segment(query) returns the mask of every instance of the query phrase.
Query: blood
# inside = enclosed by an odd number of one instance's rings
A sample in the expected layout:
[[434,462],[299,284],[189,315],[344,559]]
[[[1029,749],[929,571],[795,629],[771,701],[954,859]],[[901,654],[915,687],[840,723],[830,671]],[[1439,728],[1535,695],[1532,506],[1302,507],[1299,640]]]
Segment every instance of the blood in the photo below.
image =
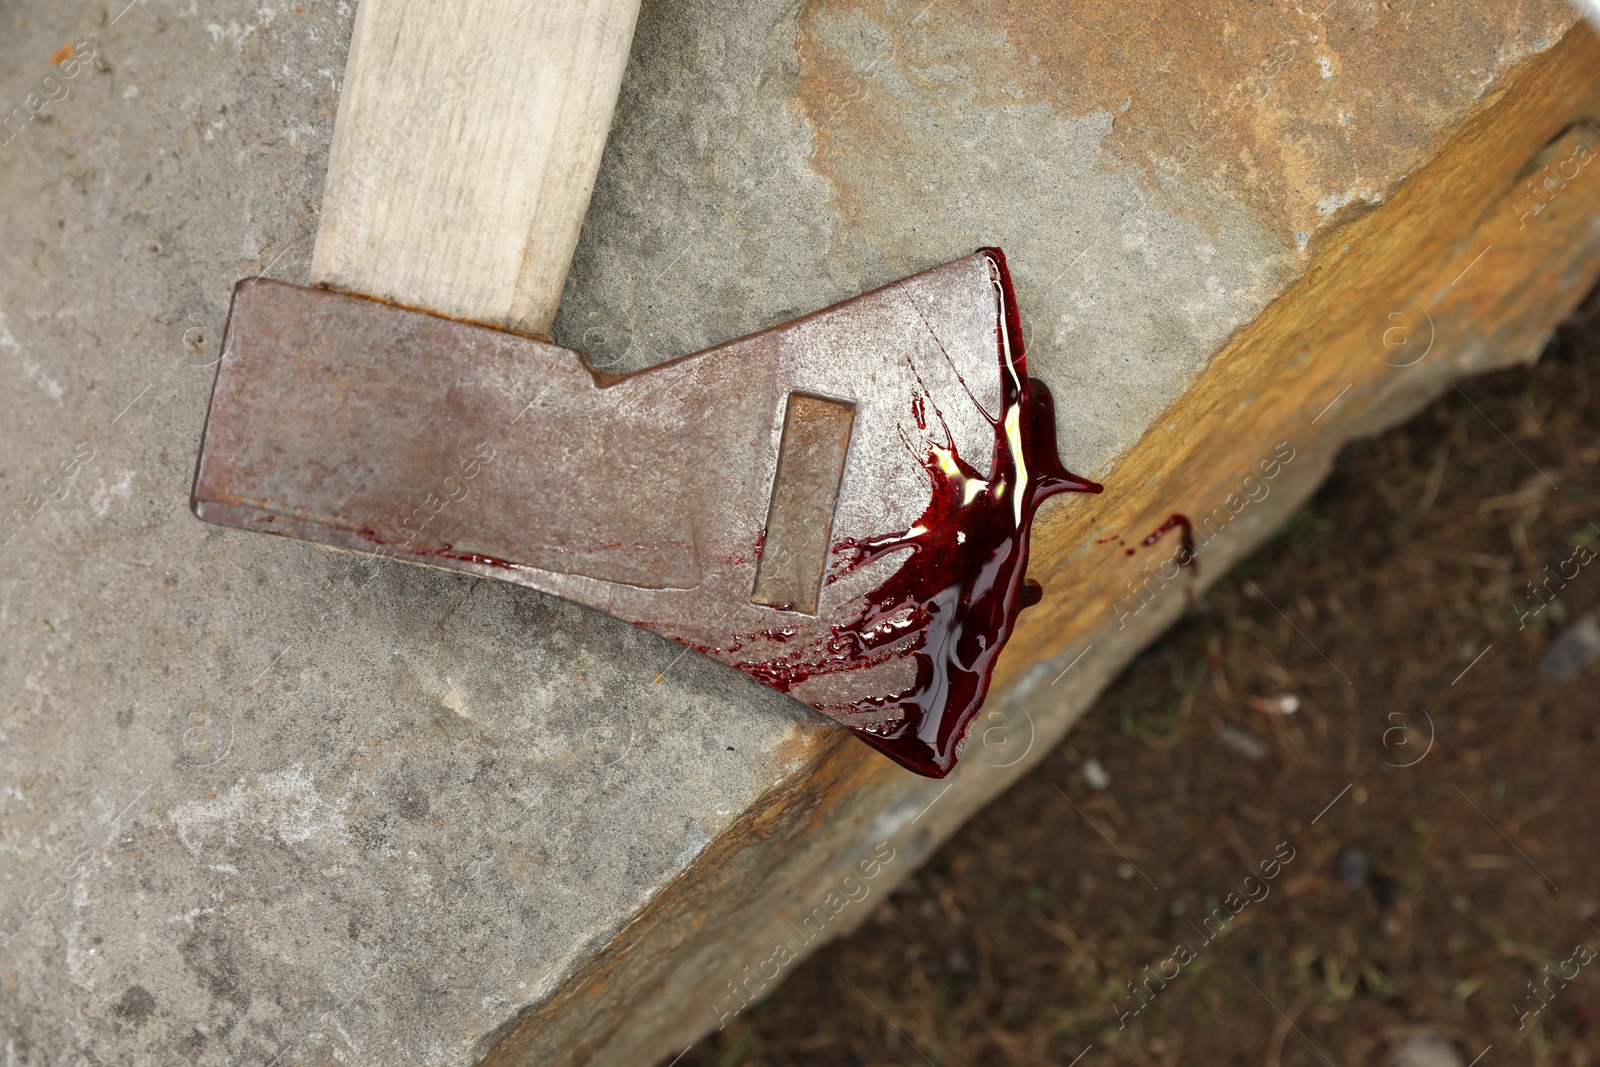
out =
[[[1172,515],[1156,530],[1144,539],[1141,544],[1146,547],[1156,544],[1171,530],[1181,528],[1183,532],[1182,544],[1178,559],[1179,567],[1194,567],[1198,573],[1197,551],[1192,520],[1180,513]],[[1131,549],[1128,554],[1133,555]]]
[[[413,556],[441,558],[489,566],[501,569],[516,571],[524,569],[515,562],[477,553],[455,553],[451,544],[438,545],[440,546],[421,548],[407,548],[402,545],[402,550]],[[393,547],[392,543],[380,537],[376,531],[370,527],[362,527],[357,531],[357,535],[370,543],[386,547]]]
[[[889,712],[885,725],[850,727],[863,739],[911,771],[942,778],[954,767],[963,740],[986,695],[996,661],[1013,630],[1018,612],[1038,598],[1025,586],[1031,521],[1041,502],[1061,492],[1100,493],[1103,486],[1068,472],[1057,455],[1054,403],[1045,383],[1027,377],[1020,319],[1004,255],[997,249],[982,249],[996,268],[1004,323],[996,329],[1002,404],[995,420],[991,472],[985,488],[969,495],[969,483],[986,481],[979,470],[956,454],[953,439],[919,457],[932,487],[932,500],[916,523],[906,531],[859,540],[843,539],[834,546],[844,574],[907,548],[911,553],[884,583],[865,597],[866,605],[853,620],[835,625],[820,654],[805,654],[802,661],[740,662],[738,668],[785,692],[814,676],[872,668],[909,651],[916,661],[916,681],[902,693],[862,701],[840,710],[859,713]],[[912,415],[924,430],[932,417],[944,420],[926,393],[913,400]],[[1014,439],[1006,424],[1015,418]]]

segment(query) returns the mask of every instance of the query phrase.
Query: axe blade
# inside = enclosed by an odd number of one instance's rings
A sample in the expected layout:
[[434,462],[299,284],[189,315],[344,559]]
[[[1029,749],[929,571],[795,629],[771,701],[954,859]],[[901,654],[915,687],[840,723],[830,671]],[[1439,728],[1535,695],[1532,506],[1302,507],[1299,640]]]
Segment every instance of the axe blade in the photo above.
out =
[[991,248],[771,329],[623,377],[601,374],[580,354],[546,342],[332,291],[249,278],[236,287],[195,479],[192,508],[205,521],[477,574],[553,593],[658,632],[786,692],[856,732],[909,769],[939,777],[950,771],[1021,604],[1032,509],[1052,492],[1100,490],[1060,468],[1047,391],[1028,379],[1004,255]]

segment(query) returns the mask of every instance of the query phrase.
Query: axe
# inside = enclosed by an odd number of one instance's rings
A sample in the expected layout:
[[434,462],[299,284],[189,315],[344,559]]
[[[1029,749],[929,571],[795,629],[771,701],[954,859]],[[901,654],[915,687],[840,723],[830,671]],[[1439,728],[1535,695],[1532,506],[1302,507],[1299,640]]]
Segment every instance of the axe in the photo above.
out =
[[1056,493],[1101,491],[1060,464],[1049,391],[1027,375],[1018,311],[1003,253],[987,248],[798,319],[631,375],[613,376],[547,338],[594,182],[632,37],[639,0],[483,0],[446,20],[417,0],[363,0],[357,11],[308,287],[249,277],[235,287],[193,487],[194,514],[215,523],[499,579],[567,598],[660,633],[799,699],[913,771],[941,778],[952,768],[1019,611],[1040,595],[1026,577],[1029,526],[1039,502]]

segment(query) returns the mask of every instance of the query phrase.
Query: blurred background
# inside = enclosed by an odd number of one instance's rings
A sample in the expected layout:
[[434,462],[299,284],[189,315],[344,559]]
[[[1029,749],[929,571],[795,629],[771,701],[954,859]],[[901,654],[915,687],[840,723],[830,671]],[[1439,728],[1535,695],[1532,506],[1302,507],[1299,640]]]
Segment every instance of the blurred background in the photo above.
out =
[[1600,441],[1600,302],[1594,295],[1555,335],[1537,364],[1462,383],[1406,426],[1347,448],[1334,477],[1264,548],[1209,591],[1110,688],[1054,755],[963,829],[858,931],[801,964],[777,997],[741,1015],[676,1061],[688,1065],[1207,1064],[1447,1067],[1600,1063],[1600,818],[1599,663]]

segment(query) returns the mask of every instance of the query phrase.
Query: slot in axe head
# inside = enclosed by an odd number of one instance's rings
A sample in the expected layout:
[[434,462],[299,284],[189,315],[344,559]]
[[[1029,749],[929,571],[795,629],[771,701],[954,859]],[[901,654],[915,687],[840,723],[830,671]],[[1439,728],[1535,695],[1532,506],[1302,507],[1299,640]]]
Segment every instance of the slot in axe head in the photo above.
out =
[[990,248],[787,324],[621,378],[596,372],[582,355],[549,343],[340,293],[251,278],[236,287],[195,480],[193,509],[203,520],[478,574],[554,593],[656,631],[786,692],[851,729],[909,769],[939,777],[950,771],[1024,598],[1029,526],[1038,502],[1059,491],[1100,491],[1059,464],[1049,392],[1027,377],[1018,318],[1003,255]]

